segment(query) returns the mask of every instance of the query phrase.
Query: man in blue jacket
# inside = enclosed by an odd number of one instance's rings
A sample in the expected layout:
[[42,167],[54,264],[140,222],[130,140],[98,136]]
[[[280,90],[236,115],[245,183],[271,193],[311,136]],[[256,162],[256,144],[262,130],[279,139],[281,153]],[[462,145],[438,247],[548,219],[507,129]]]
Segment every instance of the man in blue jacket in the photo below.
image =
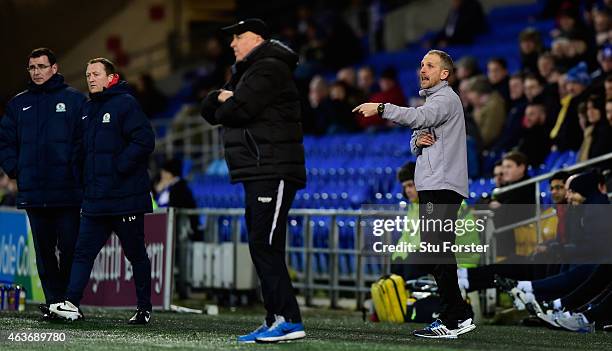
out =
[[[53,52],[46,48],[40,48],[32,51],[28,58],[27,70],[30,76],[28,89],[17,95],[8,103],[5,116],[0,121],[0,167],[12,178],[17,178],[18,184],[17,207],[26,209],[31,227],[36,254],[37,268],[47,304],[41,306],[44,321],[51,318],[48,309],[49,304],[60,302],[66,291],[71,268],[75,245],[79,230],[79,214],[82,195],[81,187],[74,175],[74,153],[76,140],[75,129],[81,118],[80,111],[86,99],[84,95],[65,84],[63,76],[58,73],[58,64]],[[56,248],[59,252],[59,262],[56,254]]]
[[96,58],[88,62],[86,74],[90,97],[82,112],[82,148],[80,160],[83,164],[84,195],[80,231],[65,301],[49,306],[52,312],[66,319],[75,320],[83,317],[78,307],[89,278],[95,259],[111,234],[116,232],[124,251],[133,268],[137,299],[137,311],[127,323],[132,324],[146,324],[150,321],[151,305],[151,264],[144,245],[144,214],[152,211],[152,202],[150,196],[150,182],[147,170],[148,157],[154,150],[155,138],[150,122],[133,96],[126,82],[120,80],[113,63],[106,58]]

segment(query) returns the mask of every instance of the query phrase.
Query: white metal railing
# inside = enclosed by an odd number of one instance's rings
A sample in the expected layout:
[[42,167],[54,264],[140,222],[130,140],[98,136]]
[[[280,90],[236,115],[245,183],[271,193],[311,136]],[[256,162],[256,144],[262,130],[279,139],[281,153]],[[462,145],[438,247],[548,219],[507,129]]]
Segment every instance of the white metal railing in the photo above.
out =
[[519,188],[533,184],[535,185],[535,216],[529,218],[513,224],[497,228],[495,234],[517,228],[524,225],[530,224],[535,222],[537,234],[537,242],[542,243],[542,235],[541,220],[551,217],[551,215],[543,217],[541,209],[541,193],[540,182],[551,178],[557,172],[562,171],[571,172],[598,164],[612,159],[612,152],[559,170],[551,171],[547,173],[513,184],[499,188],[493,189],[493,196],[498,196],[509,192]]
[[218,126],[212,126],[200,116],[189,113],[182,114],[180,111],[175,118],[164,120],[152,120],[153,128],[158,132],[165,129],[165,137],[157,138],[155,153],[163,155],[167,158],[179,156],[183,159],[191,160],[193,165],[191,170],[204,172],[211,161],[223,158],[223,144],[221,138],[221,133],[222,129]]
[[[294,253],[301,253],[304,258],[304,271],[297,274],[297,281],[293,282],[294,287],[301,290],[307,305],[311,305],[315,290],[324,290],[329,291],[330,305],[337,308],[340,292],[352,292],[356,298],[357,308],[361,309],[366,295],[370,290],[370,284],[379,278],[380,274],[366,274],[366,259],[373,256],[372,250],[365,249],[367,244],[364,230],[367,218],[375,218],[399,216],[405,216],[407,212],[396,210],[338,210],[316,209],[294,209],[289,212],[290,217],[302,217],[302,236],[304,245],[300,247],[294,247],[290,245],[290,240],[287,240],[287,260]],[[244,210],[236,208],[223,209],[211,208],[201,209],[175,209],[175,216],[183,216],[206,215],[212,227],[205,234],[204,238],[205,242],[218,243],[219,234],[218,217],[231,217],[231,240],[234,245],[234,252],[237,252],[241,232],[240,219],[244,214]],[[338,223],[338,217],[344,218],[349,217],[354,218],[356,224],[353,233],[353,248],[340,248],[340,231]],[[313,217],[329,217],[328,238],[328,247],[315,247]],[[485,231],[481,233],[480,242],[494,248],[493,226],[492,221],[493,215],[491,211],[482,211],[472,210],[473,215],[485,219],[487,225]],[[348,274],[339,274],[339,259],[340,255],[353,255],[355,259],[355,272]],[[318,254],[329,255],[329,272],[315,273],[313,269],[313,261]],[[391,267],[391,259],[390,254],[380,258],[376,263],[381,265],[381,274],[389,274]],[[481,264],[489,264],[494,262],[494,249],[481,256]],[[180,227],[176,237],[179,243],[186,240],[187,235],[181,234]],[[234,277],[237,277],[237,258],[234,256]],[[391,240],[390,236],[385,236],[384,240]]]

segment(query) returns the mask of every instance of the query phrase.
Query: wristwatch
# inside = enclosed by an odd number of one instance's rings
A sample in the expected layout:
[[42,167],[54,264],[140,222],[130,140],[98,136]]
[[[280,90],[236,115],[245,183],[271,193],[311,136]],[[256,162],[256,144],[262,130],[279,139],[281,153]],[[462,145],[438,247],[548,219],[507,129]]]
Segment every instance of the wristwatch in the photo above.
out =
[[384,103],[380,103],[377,108],[377,111],[378,115],[382,117],[383,113],[384,113],[385,105]]

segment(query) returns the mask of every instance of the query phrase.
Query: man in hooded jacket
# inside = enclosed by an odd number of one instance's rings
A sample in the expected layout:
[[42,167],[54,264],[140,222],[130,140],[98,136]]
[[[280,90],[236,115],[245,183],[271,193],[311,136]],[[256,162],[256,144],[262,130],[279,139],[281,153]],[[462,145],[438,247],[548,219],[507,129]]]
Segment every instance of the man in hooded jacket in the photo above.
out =
[[46,304],[40,306],[44,320],[52,319],[48,309],[49,305],[60,301],[66,291],[79,229],[79,214],[82,196],[81,186],[74,175],[74,158],[77,139],[75,131],[81,117],[80,110],[86,99],[84,95],[66,84],[62,75],[58,73],[58,65],[55,54],[49,48],[37,48],[30,53],[26,69],[30,76],[29,88],[8,102],[5,116],[0,119],[0,166],[8,176],[18,181],[17,207],[26,210],[30,224],[35,248],[37,269],[45,296]]
[[231,44],[236,60],[230,81],[222,89],[211,92],[204,100],[202,106],[202,115],[211,125],[222,125],[224,129],[225,158],[229,169],[232,183],[243,183],[245,191],[245,212],[251,257],[261,283],[264,305],[267,312],[264,324],[251,333],[239,337],[238,341],[243,343],[288,341],[304,338],[305,334],[298,305],[292,287],[285,261],[286,227],[288,213],[297,190],[304,187],[306,182],[303,140],[299,94],[292,76],[299,57],[291,50],[278,41],[268,39],[268,29],[265,23],[259,19],[247,19],[222,29],[233,36]]
[[126,257],[132,265],[137,299],[137,310],[129,320],[128,324],[148,324],[151,317],[151,263],[144,244],[144,214],[152,211],[152,201],[150,195],[150,182],[147,168],[149,155],[154,151],[155,137],[149,120],[132,94],[127,82],[120,80],[113,63],[106,58],[95,58],[88,62],[86,76],[91,98],[83,108],[80,124],[82,140],[77,159],[82,168],[84,192],[80,230],[65,300],[50,306],[51,312],[61,317],[72,320],[84,318],[78,306],[90,276],[95,259],[113,232],[118,236]]

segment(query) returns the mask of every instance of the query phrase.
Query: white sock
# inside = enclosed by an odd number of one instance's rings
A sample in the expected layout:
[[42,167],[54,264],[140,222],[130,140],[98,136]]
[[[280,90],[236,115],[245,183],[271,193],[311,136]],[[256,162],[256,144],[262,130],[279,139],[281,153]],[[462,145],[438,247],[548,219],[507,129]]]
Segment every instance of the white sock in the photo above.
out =
[[533,293],[529,292],[525,292],[525,297],[526,303],[532,303],[536,301],[535,299],[535,295]]
[[458,284],[460,288],[466,290],[466,292],[469,288],[469,280],[465,278],[461,278],[458,280]]
[[533,292],[533,289],[531,281],[519,281],[517,285],[517,288],[524,291],[524,292],[529,293]]
[[582,318],[584,322],[584,323],[589,324],[589,322],[585,315],[582,313],[580,313],[580,315]]
[[561,299],[559,298],[553,301],[553,308],[556,310],[561,310],[562,308]]
[[466,268],[458,268],[457,270],[457,274],[459,279],[468,279],[468,269]]

